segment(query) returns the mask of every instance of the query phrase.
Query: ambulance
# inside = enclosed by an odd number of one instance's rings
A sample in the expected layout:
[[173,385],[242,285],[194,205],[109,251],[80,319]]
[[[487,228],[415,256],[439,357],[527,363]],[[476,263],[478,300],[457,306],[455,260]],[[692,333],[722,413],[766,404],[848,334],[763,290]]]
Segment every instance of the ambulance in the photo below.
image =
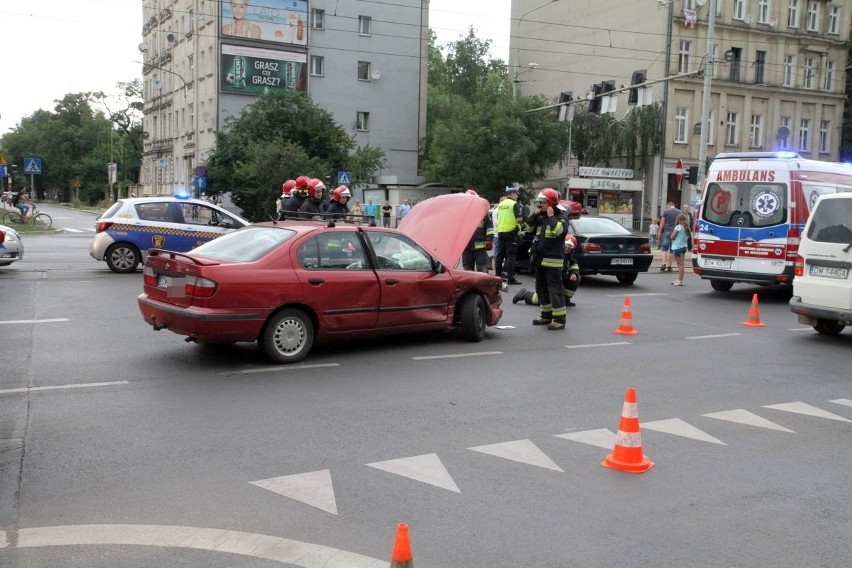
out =
[[810,211],[820,195],[852,191],[852,166],[805,159],[793,152],[753,152],[749,153],[724,153],[717,155],[710,167],[702,191],[694,225],[693,271],[703,279],[708,280],[715,291],[729,291],[736,282],[757,285],[791,285],[800,237]]

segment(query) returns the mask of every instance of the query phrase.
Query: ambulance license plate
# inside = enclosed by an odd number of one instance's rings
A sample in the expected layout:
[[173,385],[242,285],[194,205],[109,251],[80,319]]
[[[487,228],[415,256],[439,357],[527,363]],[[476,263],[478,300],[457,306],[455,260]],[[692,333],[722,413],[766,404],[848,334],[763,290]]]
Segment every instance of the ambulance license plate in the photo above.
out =
[[705,258],[703,261],[703,268],[715,268],[730,269],[732,265],[732,259],[710,258]]

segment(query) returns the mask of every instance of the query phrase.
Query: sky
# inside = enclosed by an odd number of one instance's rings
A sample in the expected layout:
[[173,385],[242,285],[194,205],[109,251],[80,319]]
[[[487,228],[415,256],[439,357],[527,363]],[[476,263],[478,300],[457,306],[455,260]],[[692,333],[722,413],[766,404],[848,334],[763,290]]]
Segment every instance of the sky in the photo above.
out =
[[[142,0],[28,0],[15,2],[5,0],[0,3],[0,19],[3,23],[3,30],[0,34],[0,53],[4,53],[3,78],[0,87],[0,134],[7,132],[38,109],[53,111],[56,101],[68,93],[102,91],[108,94],[116,92],[116,83],[141,78],[140,54],[137,47],[142,40]],[[465,35],[469,26],[474,26],[480,39],[492,39],[492,57],[508,60],[510,0],[430,0],[430,26],[437,32],[439,44],[454,41]]]

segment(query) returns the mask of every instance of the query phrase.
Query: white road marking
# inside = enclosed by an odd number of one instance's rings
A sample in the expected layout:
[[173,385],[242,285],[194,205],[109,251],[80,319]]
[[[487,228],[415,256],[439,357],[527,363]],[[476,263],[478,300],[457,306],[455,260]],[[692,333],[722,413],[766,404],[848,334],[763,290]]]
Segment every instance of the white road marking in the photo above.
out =
[[62,229],[66,232],[77,233],[81,233],[85,231],[83,229],[65,228],[66,229]]
[[803,328],[791,328],[787,330],[789,331],[797,332],[806,331],[814,331],[812,327],[807,327]]
[[521,440],[467,448],[470,450],[552,470],[563,472],[563,470],[529,439]]
[[66,322],[71,321],[67,318],[56,318],[52,319],[32,320],[10,320],[0,321],[0,325],[7,324],[26,324],[43,323],[47,323]]
[[706,339],[719,338],[730,337],[741,336],[741,333],[729,333],[725,334],[719,334],[699,336],[689,336],[685,338],[689,340]]
[[792,433],[796,433],[794,431],[770,421],[751,412],[744,409],[735,409],[737,410],[724,411],[712,413],[704,414],[702,416],[753,426],[765,428]]
[[664,296],[668,294],[664,293],[652,293],[641,293],[619,294],[608,294],[604,296],[609,297],[615,297],[622,298],[626,296],[630,296],[631,298],[636,297]]
[[503,351],[488,351],[486,352],[463,353],[457,354],[452,354],[428,356],[424,356],[412,357],[412,360],[419,361],[428,360],[443,359],[467,357],[496,355],[502,355]]
[[591,344],[569,345],[564,346],[567,349],[590,348],[597,347],[607,347],[612,346],[631,345],[631,342],[613,342],[611,343]]
[[254,533],[194,527],[151,525],[76,525],[68,526],[40,527],[23,529],[18,532],[18,548],[73,545],[134,545],[183,548],[239,555],[275,561],[283,565],[305,568],[387,568],[388,560],[380,560],[359,554],[316,544]]
[[851,420],[845,418],[803,402],[794,402],[772,405],[765,405],[764,408],[772,409],[795,413],[834,420],[845,422],[852,422]]
[[30,392],[56,390],[60,390],[80,388],[90,388],[108,386],[125,385],[130,383],[127,381],[114,381],[112,382],[75,384],[48,386],[34,387],[28,387],[8,389],[4,389],[0,390],[0,395],[7,394]]
[[828,401],[837,404],[848,406],[852,407],[852,400],[848,399],[837,399]]
[[614,448],[615,442],[617,437],[615,433],[607,429],[597,429],[588,431],[574,432],[554,435],[557,437],[582,443],[588,444],[610,450]]
[[8,542],[7,537],[5,531],[0,531],[0,549],[4,548],[8,546]]
[[662,420],[641,423],[640,427],[646,429],[658,431],[670,434],[694,439],[722,445],[727,445],[726,443],[706,433],[686,422],[678,418]]
[[316,364],[294,365],[283,365],[266,367],[247,369],[217,373],[217,375],[223,376],[228,375],[243,375],[261,373],[274,372],[291,371],[298,370],[320,368],[339,367],[342,365],[335,363],[328,363],[326,364]]
[[438,456],[434,453],[423,455],[366,464],[367,466],[403,476],[455,492],[460,493],[460,491]]
[[330,470],[316,471],[249,482],[251,484],[263,488],[335,515],[338,514]]

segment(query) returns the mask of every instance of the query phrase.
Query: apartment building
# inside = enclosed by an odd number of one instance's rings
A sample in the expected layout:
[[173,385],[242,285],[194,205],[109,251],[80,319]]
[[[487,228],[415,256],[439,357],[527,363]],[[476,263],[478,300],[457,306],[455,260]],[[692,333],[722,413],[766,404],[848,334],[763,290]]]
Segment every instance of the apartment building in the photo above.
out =
[[[792,150],[808,158],[830,161],[838,160],[843,115],[852,0],[598,0],[592,3],[575,0],[512,0],[511,62],[521,93],[557,97],[562,91],[572,91],[575,99],[585,97],[592,84],[613,79],[618,87],[631,84],[633,71],[645,70],[648,82],[700,70],[711,73],[707,150],[709,159],[721,152]],[[696,198],[698,189],[684,180],[679,188],[675,181],[678,160],[685,170],[699,164],[704,78],[698,74],[651,84],[652,99],[665,105],[665,143],[651,172],[633,174],[644,186],[643,208],[633,215],[648,218],[669,200],[684,204]],[[554,180],[566,183],[584,164],[572,164],[554,174]],[[629,109],[626,93],[619,96],[615,116],[621,119]],[[715,17],[712,53],[707,54],[709,17]]]
[[237,116],[262,93],[286,89],[307,92],[315,103],[331,112],[336,122],[351,132],[357,144],[369,144],[384,149],[387,165],[373,180],[376,186],[417,184],[422,181],[418,176],[418,144],[425,128],[428,31],[428,1],[406,0],[384,3],[358,0],[143,0],[143,30],[139,47],[143,65],[143,153],[140,178],[143,195],[170,194],[182,189],[202,192],[206,183],[204,163],[215,146],[215,133],[226,126],[226,116]]

